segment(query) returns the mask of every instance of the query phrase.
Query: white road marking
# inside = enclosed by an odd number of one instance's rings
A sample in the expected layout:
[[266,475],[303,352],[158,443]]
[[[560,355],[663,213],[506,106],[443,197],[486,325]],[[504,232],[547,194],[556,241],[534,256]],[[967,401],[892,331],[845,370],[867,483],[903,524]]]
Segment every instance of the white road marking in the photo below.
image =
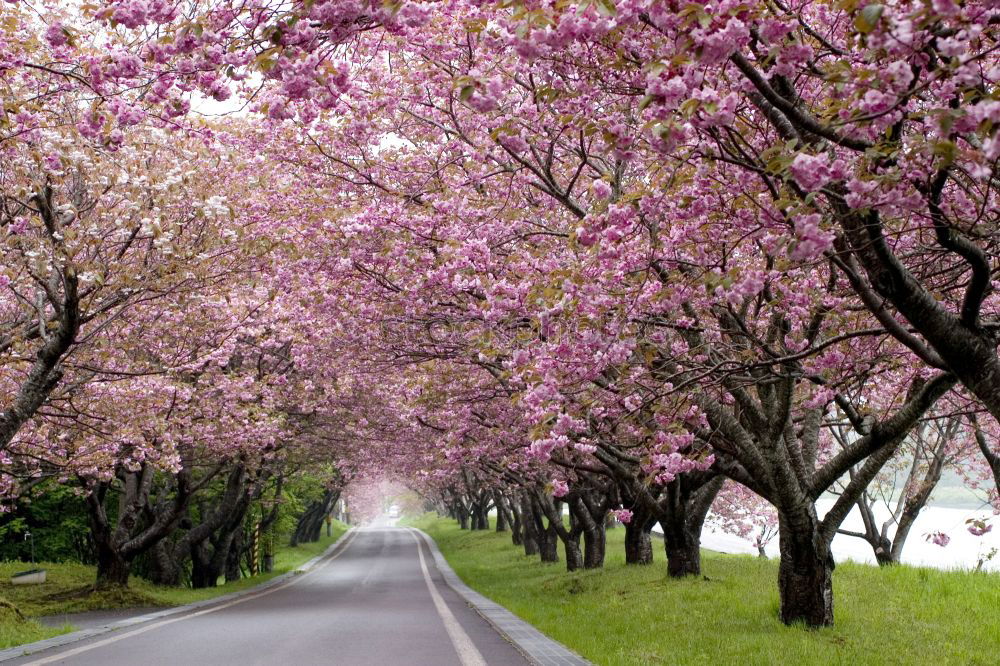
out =
[[343,553],[359,532],[355,529],[346,539],[338,552],[301,575],[295,576],[287,582],[267,589],[261,592],[241,597],[221,605],[211,607],[192,613],[150,624],[137,629],[47,657],[30,662],[25,666],[35,666],[57,662],[73,656],[160,628],[173,623],[219,611],[250,600],[262,597],[290,586],[319,571]]
[[421,541],[414,530],[408,530],[417,542],[419,559],[424,578],[436,608],[444,624],[445,628],[463,666],[486,666],[486,662],[468,635],[458,622],[438,592],[430,576],[421,547]]

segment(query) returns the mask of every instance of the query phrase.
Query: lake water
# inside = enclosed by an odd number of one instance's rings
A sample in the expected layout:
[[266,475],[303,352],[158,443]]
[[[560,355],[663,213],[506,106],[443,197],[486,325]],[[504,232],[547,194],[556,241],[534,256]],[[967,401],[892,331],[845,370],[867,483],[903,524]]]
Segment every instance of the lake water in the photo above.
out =
[[[929,506],[920,513],[912,528],[902,553],[902,561],[909,564],[945,569],[974,569],[980,557],[994,547],[1000,551],[1000,516],[994,516],[991,509],[952,508]],[[728,553],[757,554],[756,548],[751,542],[734,535],[727,534],[707,524],[702,536],[702,547]],[[833,540],[833,551],[836,562],[850,560],[875,564],[876,560],[870,545],[862,539],[839,534]],[[970,518],[989,518],[994,527],[992,531],[981,537],[974,536],[968,532],[965,521]],[[855,507],[844,523],[843,528],[860,532],[864,529],[860,514]],[[951,539],[947,547],[942,547],[926,541],[925,534],[938,531],[946,533]],[[822,498],[816,503],[820,517],[833,506],[834,499]],[[1000,571],[1000,552],[983,567],[993,571]],[[776,536],[766,549],[768,556],[778,556],[778,540]],[[875,511],[878,525],[890,515],[884,506]],[[659,532],[659,525],[653,530]]]

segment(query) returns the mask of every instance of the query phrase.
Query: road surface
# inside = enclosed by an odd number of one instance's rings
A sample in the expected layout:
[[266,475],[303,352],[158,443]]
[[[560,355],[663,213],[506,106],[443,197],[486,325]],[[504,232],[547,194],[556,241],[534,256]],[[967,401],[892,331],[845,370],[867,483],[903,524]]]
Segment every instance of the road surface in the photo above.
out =
[[415,532],[403,528],[377,527],[354,530],[345,545],[305,574],[294,577],[290,581],[238,599],[145,623],[20,659],[10,663],[33,664],[180,666],[211,665],[278,665],[283,666],[328,665],[525,666],[525,658],[443,582],[428,549]]

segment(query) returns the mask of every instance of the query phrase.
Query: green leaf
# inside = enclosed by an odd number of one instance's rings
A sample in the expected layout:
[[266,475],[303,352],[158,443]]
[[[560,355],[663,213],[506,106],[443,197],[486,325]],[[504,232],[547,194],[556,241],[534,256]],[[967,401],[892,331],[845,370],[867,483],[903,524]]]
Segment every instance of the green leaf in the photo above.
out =
[[597,0],[597,9],[600,14],[609,17],[613,17],[617,15],[617,8],[613,0]]
[[679,105],[679,110],[684,116],[688,117],[693,116],[700,106],[699,100],[693,98],[689,98]]
[[869,4],[861,10],[855,18],[854,23],[855,28],[862,34],[866,34],[872,32],[877,27],[884,10],[884,6],[880,4]]
[[938,140],[934,146],[934,154],[942,159],[943,165],[946,166],[952,164],[958,156],[958,146],[954,141],[946,140]]

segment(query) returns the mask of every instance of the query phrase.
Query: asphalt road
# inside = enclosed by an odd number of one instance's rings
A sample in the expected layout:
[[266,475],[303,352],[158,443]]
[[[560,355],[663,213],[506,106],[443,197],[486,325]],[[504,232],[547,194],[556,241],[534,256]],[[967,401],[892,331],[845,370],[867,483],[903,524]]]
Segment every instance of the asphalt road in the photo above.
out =
[[344,547],[291,581],[236,600],[145,623],[10,662],[21,664],[126,665],[264,665],[297,666],[316,664],[352,665],[477,666],[525,666],[525,658],[444,583],[425,544],[419,545],[417,534],[404,528],[380,527],[355,530]]

